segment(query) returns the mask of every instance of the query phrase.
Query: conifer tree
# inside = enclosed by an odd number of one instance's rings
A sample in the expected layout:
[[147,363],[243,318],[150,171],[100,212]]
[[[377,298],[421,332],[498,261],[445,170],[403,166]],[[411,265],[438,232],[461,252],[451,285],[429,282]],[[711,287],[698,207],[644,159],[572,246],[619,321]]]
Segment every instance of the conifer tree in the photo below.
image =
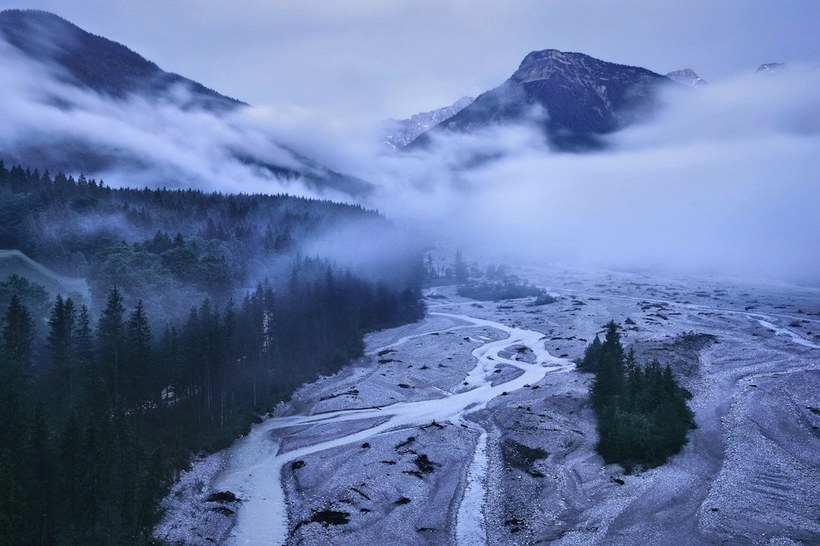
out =
[[18,296],[14,294],[4,316],[4,325],[2,333],[2,345],[0,345],[0,416],[0,445],[18,446],[22,440],[25,426],[25,404],[28,393],[33,340],[33,325],[30,315]]
[[115,286],[108,294],[105,307],[98,321],[97,334],[97,350],[99,365],[105,379],[109,394],[115,402],[119,402],[121,397],[122,371],[125,338],[123,297]]
[[577,367],[583,371],[593,372],[597,371],[601,356],[602,350],[602,344],[597,333],[591,344],[587,346],[583,357]]
[[23,532],[24,524],[25,489],[20,473],[20,463],[19,458],[14,452],[9,445],[0,443],[0,490],[2,494],[0,498],[0,536],[6,545],[25,544]]
[[22,379],[22,374],[27,373],[31,363],[33,340],[33,324],[30,314],[16,293],[12,298],[4,317],[3,342],[4,358],[8,361],[8,365],[16,368],[21,375],[17,379]]
[[51,542],[52,529],[54,515],[51,510],[53,502],[53,462],[42,404],[38,404],[34,414],[32,425],[29,431],[24,460],[27,496],[28,534],[34,544],[47,544]]
[[82,439],[78,422],[78,416],[76,411],[72,411],[66,418],[58,439],[57,456],[55,463],[57,482],[55,486],[57,499],[72,499],[72,502],[58,502],[59,509],[57,516],[64,527],[64,535],[73,536],[76,532],[75,527],[79,514],[79,508],[76,504],[76,500],[80,498],[80,488],[83,463],[88,461],[82,461]]
[[143,403],[147,393],[145,388],[149,383],[151,368],[151,331],[141,299],[130,316],[126,325],[125,346],[125,357],[123,361],[123,382],[130,402],[138,404]]
[[606,324],[607,331],[604,342],[601,346],[601,352],[597,367],[596,376],[592,386],[591,394],[593,403],[596,408],[601,408],[612,402],[612,398],[621,393],[624,377],[624,351],[620,341],[619,327],[613,320]]
[[87,306],[82,305],[79,311],[73,346],[73,353],[72,368],[75,373],[76,380],[75,398],[80,399],[93,391],[94,385],[103,379],[95,376],[94,364],[95,356],[94,341],[90,316]]
[[468,278],[468,270],[467,265],[462,256],[461,249],[456,251],[455,259],[453,265],[453,272],[454,280],[458,283],[462,283],[467,282]]
[[58,394],[70,394],[73,375],[73,348],[75,331],[76,313],[73,302],[69,297],[65,302],[58,293],[48,321],[47,345],[53,373]]
[[12,298],[3,318],[2,344],[0,344],[0,528],[0,536],[11,544],[27,542],[30,529],[29,507],[31,507],[24,444],[26,429],[26,411],[33,340],[33,327],[31,317],[16,293]]

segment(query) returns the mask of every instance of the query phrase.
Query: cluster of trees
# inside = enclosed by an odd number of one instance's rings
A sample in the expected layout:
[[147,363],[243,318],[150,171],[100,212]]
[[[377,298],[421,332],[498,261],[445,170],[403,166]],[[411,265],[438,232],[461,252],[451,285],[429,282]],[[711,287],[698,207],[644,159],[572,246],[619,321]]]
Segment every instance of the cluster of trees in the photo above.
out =
[[450,265],[444,264],[436,264],[431,253],[426,256],[423,267],[424,281],[427,286],[436,286],[450,284],[458,284],[468,282],[470,275],[469,267],[462,254],[461,250],[456,250],[453,261]]
[[487,282],[466,284],[458,287],[457,291],[458,295],[482,301],[497,301],[509,299],[515,299],[527,297],[536,297],[538,305],[542,305],[556,301],[551,297],[542,289],[528,284],[511,281],[506,282],[488,283]]
[[92,257],[87,277],[92,299],[101,302],[110,287],[116,285],[132,302],[139,295],[146,295],[145,305],[151,310],[173,316],[180,302],[200,299],[205,296],[222,303],[230,299],[238,279],[246,278],[242,262],[238,261],[232,265],[225,256],[230,255],[229,251],[222,252],[218,243],[198,238],[186,239],[180,235],[171,238],[166,232],[158,231],[153,238],[132,244],[121,242],[102,247]]
[[579,369],[595,373],[595,377],[590,389],[590,398],[597,416],[599,437],[597,449],[607,463],[619,463],[629,471],[636,465],[655,466],[662,464],[671,455],[679,452],[685,443],[688,430],[694,427],[693,414],[687,404],[690,394],[678,385],[669,365],[663,366],[656,360],[642,367],[636,363],[633,349],[626,353],[620,341],[619,327],[613,320],[606,325],[606,334],[603,344],[597,336],[587,348],[584,356],[578,365]]
[[[4,279],[0,279],[0,310],[7,309],[13,297],[17,296],[21,301],[34,316],[41,317],[46,317],[49,311],[50,304],[49,295],[44,287],[36,283],[32,282],[28,279],[17,274],[12,274]],[[38,331],[43,329],[44,324],[34,324]],[[42,334],[42,330],[38,333]]]

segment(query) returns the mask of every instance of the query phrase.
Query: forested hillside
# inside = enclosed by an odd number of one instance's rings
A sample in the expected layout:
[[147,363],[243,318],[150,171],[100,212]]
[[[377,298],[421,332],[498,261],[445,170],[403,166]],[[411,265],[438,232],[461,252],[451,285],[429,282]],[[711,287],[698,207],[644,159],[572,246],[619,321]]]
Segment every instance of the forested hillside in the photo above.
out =
[[[50,174],[15,166],[9,169],[0,160],[0,248],[17,249],[65,276],[86,277],[92,293],[91,305],[101,306],[109,289],[116,284],[130,306],[142,297],[146,308],[156,315],[183,316],[190,301],[197,301],[206,296],[223,304],[238,290],[251,288],[266,278],[286,282],[294,257],[329,257],[358,276],[396,288],[415,287],[423,274],[419,246],[411,247],[408,239],[379,213],[353,205],[282,195],[234,195],[188,190],[110,188],[101,180]],[[367,257],[362,256],[362,241],[367,240]]]
[[[91,294],[54,294],[18,275],[0,279],[0,410],[4,417],[0,422],[0,544],[145,544],[168,480],[194,453],[219,449],[247,430],[253,420],[290,394],[294,387],[322,373],[331,373],[362,353],[365,332],[416,320],[425,313],[418,291],[420,260],[414,249],[396,248],[397,232],[381,215],[358,207],[290,197],[206,194],[198,191],[112,189],[98,181],[6,167],[0,162],[0,247],[19,250],[62,274],[86,278]],[[353,236],[366,229],[375,249],[393,247],[379,268],[348,270],[339,248],[327,248],[336,261],[318,255],[323,237]]]

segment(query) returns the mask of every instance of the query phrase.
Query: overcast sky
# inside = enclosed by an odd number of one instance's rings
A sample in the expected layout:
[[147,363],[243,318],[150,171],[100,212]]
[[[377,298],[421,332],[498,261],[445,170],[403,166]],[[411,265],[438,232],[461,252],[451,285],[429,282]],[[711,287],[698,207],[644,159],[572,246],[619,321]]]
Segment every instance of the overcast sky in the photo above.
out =
[[715,81],[753,69],[765,62],[820,62],[820,2],[813,0],[691,0],[684,1],[534,0],[392,0],[139,0],[0,0],[0,8],[37,8],[52,11],[91,32],[121,42],[167,70],[174,71],[241,100],[287,112],[296,117],[323,118],[335,122],[371,124],[386,117],[403,117],[450,103],[461,96],[480,93],[505,81],[528,51],[551,48],[583,52],[608,61],[641,66],[661,73],[692,66],[704,79]]

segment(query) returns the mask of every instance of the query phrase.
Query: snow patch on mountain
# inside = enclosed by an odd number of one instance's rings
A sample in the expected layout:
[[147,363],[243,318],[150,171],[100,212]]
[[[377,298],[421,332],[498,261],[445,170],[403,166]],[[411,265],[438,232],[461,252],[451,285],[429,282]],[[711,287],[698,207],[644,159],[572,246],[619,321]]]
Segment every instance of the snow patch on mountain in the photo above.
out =
[[435,110],[416,114],[407,119],[399,120],[389,120],[386,124],[386,135],[383,141],[394,149],[401,148],[432,127],[453,116],[471,104],[475,99],[474,97],[466,96],[459,99],[452,104]]

